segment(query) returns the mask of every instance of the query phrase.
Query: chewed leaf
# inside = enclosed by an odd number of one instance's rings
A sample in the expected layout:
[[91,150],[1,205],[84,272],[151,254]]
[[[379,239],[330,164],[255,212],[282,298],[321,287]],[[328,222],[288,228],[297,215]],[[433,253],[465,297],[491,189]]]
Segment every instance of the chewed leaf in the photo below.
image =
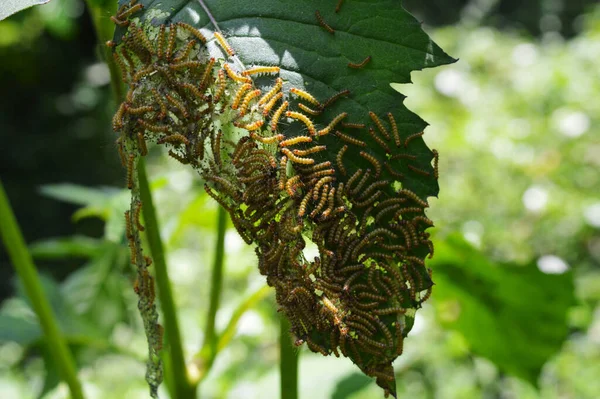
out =
[[[425,122],[402,106],[403,96],[391,88],[390,82],[410,82],[410,71],[452,62],[422,31],[419,24],[396,2],[348,3],[339,14],[317,1],[242,3],[227,1],[206,1],[206,10],[197,2],[141,2],[122,3],[114,22],[118,25],[112,52],[130,89],[113,120],[113,128],[121,134],[118,145],[133,196],[126,220],[132,258],[144,280],[147,266],[139,245],[139,201],[135,169],[137,157],[146,155],[148,142],[168,146],[170,156],[196,170],[206,182],[206,191],[227,210],[243,240],[256,246],[259,271],[275,289],[278,305],[288,318],[299,345],[305,342],[313,352],[347,356],[391,395],[396,395],[392,361],[402,353],[403,341],[412,326],[415,311],[431,294],[432,280],[424,262],[434,251],[426,229],[434,224],[426,217],[427,197],[437,195],[437,152],[429,150],[422,139]],[[305,237],[310,237],[319,250],[319,258],[304,258]]]

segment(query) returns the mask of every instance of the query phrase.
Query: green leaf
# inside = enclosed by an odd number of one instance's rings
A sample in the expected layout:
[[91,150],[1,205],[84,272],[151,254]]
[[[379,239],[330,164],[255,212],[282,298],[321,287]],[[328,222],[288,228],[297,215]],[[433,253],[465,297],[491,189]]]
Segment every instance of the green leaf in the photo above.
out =
[[[193,90],[196,80],[188,81],[207,60],[204,54],[196,61],[157,67],[153,59],[169,61],[178,41],[176,22],[184,22],[199,28],[208,39],[207,49],[216,69],[222,67],[233,51],[217,41],[213,31],[223,31],[237,55],[227,67],[240,69],[254,65],[278,65],[283,83],[283,90],[291,110],[281,117],[272,117],[273,128],[267,129],[268,109],[254,126],[269,136],[275,130],[289,138],[311,134],[302,141],[326,146],[309,153],[311,159],[297,160],[287,147],[273,150],[272,170],[284,182],[287,170],[305,174],[302,188],[305,200],[302,206],[291,183],[273,190],[271,200],[282,194],[290,197],[289,206],[296,206],[299,211],[290,213],[304,219],[306,232],[312,231],[323,258],[337,249],[317,232],[331,232],[338,221],[324,222],[333,213],[349,215],[346,221],[363,225],[358,230],[340,228],[339,234],[358,234],[353,251],[337,261],[345,263],[362,251],[360,263],[376,271],[378,259],[391,267],[404,266],[405,278],[395,269],[394,279],[409,279],[410,272],[416,275],[405,288],[407,295],[398,294],[390,309],[412,309],[400,320],[386,312],[372,322],[382,326],[381,333],[370,338],[388,348],[385,356],[374,356],[365,349],[364,358],[357,354],[353,359],[363,371],[378,378],[378,383],[388,392],[395,393],[391,362],[400,354],[398,340],[394,341],[390,329],[400,336],[406,335],[413,324],[414,310],[420,306],[416,294],[429,288],[432,283],[422,261],[431,250],[426,230],[432,222],[424,217],[425,200],[438,194],[437,172],[432,164],[435,156],[421,138],[427,124],[403,105],[404,96],[391,87],[391,83],[410,83],[410,72],[453,62],[422,30],[419,22],[404,10],[398,1],[347,2],[340,13],[335,13],[335,5],[313,0],[283,2],[275,0],[257,2],[215,1],[159,1],[141,0],[142,12],[120,1],[122,19],[132,15],[132,20],[120,22],[115,34],[113,49],[117,54],[126,81],[133,85],[143,81],[163,83],[170,87],[186,83]],[[313,350],[323,344],[322,354],[329,352],[333,334],[292,322],[297,336],[307,335]],[[123,129],[125,148],[138,149],[126,132],[129,128],[145,121],[129,114],[124,104],[115,120],[117,129]],[[239,141],[241,132],[232,126],[244,127],[224,112],[220,134],[229,142]],[[303,95],[318,111],[304,112],[315,116],[298,115],[299,101],[292,88],[309,92],[316,99]],[[406,247],[385,244],[379,235],[386,233],[395,238],[400,237],[390,231],[395,228],[403,233]],[[244,89],[227,90],[228,107],[236,109]],[[255,229],[241,227],[237,230],[248,236],[245,241],[258,243],[260,226]],[[272,84],[274,79],[260,77],[253,80],[259,94]],[[182,161],[198,166],[201,175],[222,173],[217,169],[203,171],[198,162],[191,161],[198,154],[189,154]],[[155,121],[151,119],[143,138],[153,140],[151,132],[170,131],[169,126],[150,127]],[[327,187],[329,194],[323,194],[320,208],[309,202],[311,189],[315,203],[321,187]],[[130,90],[132,100],[157,101],[142,94],[148,87],[141,91]],[[367,274],[361,271],[347,283],[368,284]],[[345,338],[358,339],[366,335],[340,328]],[[412,215],[395,217],[393,212],[405,204]],[[302,173],[302,164],[322,166],[324,170],[311,175],[307,166]],[[341,121],[365,124],[359,129],[332,123]],[[205,76],[209,85],[215,83],[212,63]],[[338,312],[337,307],[324,297],[316,300]],[[188,118],[185,101],[178,108],[184,120]],[[331,204],[323,219],[319,213],[327,200]],[[273,208],[272,221],[277,223],[277,204],[265,205]],[[333,103],[326,99],[348,90],[346,94]],[[334,32],[326,31],[320,15],[334,28]],[[196,57],[192,45],[181,55]],[[227,207],[233,217],[240,203]],[[364,68],[354,68],[352,64],[364,61]],[[198,104],[192,99],[190,103],[198,113]],[[163,35],[167,29],[169,33],[167,46]],[[373,211],[377,198],[382,207]],[[315,212],[307,213],[304,207],[313,207]],[[334,241],[334,235],[329,233],[327,240]],[[124,25],[131,27],[126,37]],[[260,243],[265,251],[270,243]],[[241,86],[240,77],[232,84]],[[137,61],[127,59],[134,53]],[[411,225],[411,233],[402,226]]]
[[40,187],[40,192],[44,195],[61,201],[78,205],[96,205],[105,203],[119,190],[112,188],[104,188],[100,189],[87,187],[68,183],[63,183],[59,184],[54,184],[44,185]]
[[30,7],[37,5],[41,5],[49,2],[51,0],[3,0],[0,4],[0,21],[18,12]]
[[45,195],[51,198],[70,203],[84,206],[76,211],[73,216],[73,220],[76,222],[82,219],[92,217],[97,217],[105,221],[105,238],[113,242],[120,242],[124,231],[123,213],[127,207],[128,199],[128,191],[111,187],[93,188],[67,183],[62,184],[46,185],[41,187],[40,191]]
[[70,237],[64,237],[51,239],[47,239],[35,242],[29,245],[30,252],[34,258],[41,259],[59,259],[69,257],[75,257],[92,258],[99,255],[105,249],[106,245],[105,241],[84,236],[74,236]]
[[5,342],[12,341],[24,346],[31,344],[42,336],[42,332],[38,323],[28,315],[22,313],[18,315],[6,314],[3,312],[0,316],[0,342]]
[[360,391],[372,383],[372,379],[369,378],[362,374],[357,373],[353,373],[348,375],[337,382],[336,386],[331,398],[334,399],[346,399],[352,396],[356,393]]
[[81,268],[70,274],[62,284],[61,290],[65,298],[70,304],[79,314],[86,313],[98,300],[98,296],[104,285],[114,264],[116,255],[120,248],[115,244],[104,245],[104,251]]
[[[351,91],[350,97],[327,108],[316,120],[323,127],[341,112],[348,112],[347,122],[370,123],[369,111],[374,112],[391,132],[386,114],[392,112],[397,123],[401,139],[423,131],[427,124],[403,105],[404,96],[391,87],[390,83],[410,83],[410,72],[456,62],[453,58],[444,53],[426,34],[417,20],[403,9],[399,0],[386,0],[363,2],[347,2],[340,13],[335,13],[335,4],[326,4],[317,0],[282,2],[278,0],[243,2],[232,0],[210,0],[204,2],[244,65],[277,65],[281,67],[281,77],[292,86],[305,89],[318,99],[324,101],[331,96],[346,89]],[[135,16],[143,20],[148,17],[153,24],[183,21],[199,28],[211,40],[214,28],[197,0],[172,0],[157,3],[149,0],[141,0],[144,10]],[[408,168],[408,161],[395,161],[394,169],[405,176],[401,184],[423,198],[438,195],[437,179],[424,179],[423,175]],[[411,153],[418,156],[412,165],[431,174],[433,155],[421,138],[417,138]],[[345,144],[332,133],[319,140],[329,148],[325,155],[315,156],[316,161],[335,161],[335,156]],[[348,177],[360,168],[374,168],[369,162],[359,155],[360,149],[351,146],[345,156],[348,161]],[[386,159],[385,151],[362,129],[358,137],[368,144],[368,152],[382,162]],[[329,34],[319,25],[315,15],[316,10],[336,30],[334,35]],[[209,53],[217,59],[226,57],[214,39],[208,42]],[[298,124],[292,124],[283,130],[283,134],[289,137],[298,135]],[[369,55],[372,60],[362,69],[348,68],[348,62],[361,63]],[[124,32],[124,28],[117,28],[114,41],[119,42]],[[387,171],[383,171],[381,179],[395,180]],[[404,152],[404,148],[392,148],[392,154]],[[394,193],[391,186],[387,194]]]
[[[41,281],[44,292],[55,315],[59,326],[64,335],[81,336],[87,336],[97,338],[101,337],[96,328],[81,316],[77,315],[62,293],[59,286],[55,281],[48,277],[41,276]],[[17,285],[17,295],[30,305],[29,299],[25,294],[22,284],[19,282]]]
[[437,254],[432,263],[436,285],[434,292],[439,315],[445,325],[462,333],[475,354],[488,358],[502,370],[536,385],[542,366],[559,351],[568,334],[567,311],[575,303],[573,274],[551,275],[542,273],[534,264],[523,265],[494,263],[459,237],[453,236],[437,245]]

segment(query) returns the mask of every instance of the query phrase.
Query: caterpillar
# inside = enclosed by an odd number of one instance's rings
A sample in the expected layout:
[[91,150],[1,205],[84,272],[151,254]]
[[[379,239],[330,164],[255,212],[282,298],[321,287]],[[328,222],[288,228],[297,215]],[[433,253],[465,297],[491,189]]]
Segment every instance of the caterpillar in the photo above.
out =
[[310,108],[304,104],[303,103],[299,103],[298,106],[301,110],[311,115],[316,116],[320,114],[321,112],[321,110],[317,110]]
[[329,25],[325,22],[322,16],[318,10],[314,12],[316,13],[315,14],[316,18],[320,26],[324,28],[326,31],[332,34],[336,33],[335,32],[335,30]]
[[372,57],[369,55],[364,60],[359,63],[354,63],[350,62],[348,63],[348,67],[355,69],[360,69],[364,67],[371,61]]
[[342,175],[347,175],[345,167],[343,165],[342,158],[344,154],[347,150],[348,149],[348,145],[344,145],[340,150],[337,155],[336,158],[337,165]]
[[433,149],[432,152],[434,155],[434,178],[437,180],[439,177],[438,168],[439,158],[439,154],[437,150]]
[[323,136],[327,134],[339,123],[348,115],[345,111],[335,117],[325,128],[319,131],[318,131],[317,135],[319,136]]
[[345,134],[339,131],[336,131],[336,136],[345,142],[351,144],[361,147],[366,147],[367,145],[365,142],[352,137]]
[[287,111],[285,116],[295,119],[299,120],[305,124],[311,136],[315,136],[316,132],[315,128],[310,118],[303,114],[299,112],[291,111]]
[[271,124],[270,126],[272,131],[276,131],[279,120],[283,112],[287,109],[289,105],[288,101],[284,101],[280,107],[276,110],[271,119]]
[[259,120],[254,122],[246,124],[238,122],[234,122],[234,126],[242,128],[247,130],[250,131],[259,130],[257,129],[261,128],[264,123],[262,120]]
[[186,30],[192,34],[197,40],[203,44],[205,44],[207,41],[206,37],[197,29],[186,23],[182,22],[177,22],[178,26]]
[[413,134],[407,137],[404,143],[404,147],[406,148],[411,141],[423,135],[424,133],[425,132],[421,132],[419,133]]
[[418,168],[410,164],[408,164],[407,167],[412,171],[419,174],[427,177],[430,176],[430,173],[421,169]]
[[280,145],[278,146],[285,147],[301,143],[307,143],[312,142],[312,138],[308,136],[298,136],[293,138],[282,141],[278,144]]
[[228,63],[225,63],[223,67],[225,70],[228,76],[235,81],[243,83],[251,83],[251,78],[240,75],[234,71]]
[[395,119],[392,113],[387,113],[392,131],[392,132],[394,139],[394,141],[397,147],[400,147],[401,143],[401,141]]
[[243,71],[242,74],[244,76],[256,75],[269,74],[278,74],[280,71],[280,67],[274,66],[259,66],[261,67],[256,67]]
[[385,128],[380,120],[375,113],[370,111],[369,115],[379,130],[386,140],[390,140],[390,136],[388,132]]
[[268,92],[259,100],[258,105],[263,105],[268,103],[270,99],[274,97],[281,89],[283,84],[283,80],[279,77],[275,80],[275,84],[273,88]]
[[247,93],[243,100],[241,105],[239,108],[239,115],[241,116],[245,115],[246,112],[249,106],[251,100],[257,97],[261,94],[260,90],[256,89],[251,91]]
[[[208,86],[208,82],[211,77],[212,77],[213,67],[215,60],[214,58],[210,58],[208,63],[205,68],[205,70],[203,74],[199,84],[199,88],[203,90],[204,89]],[[199,96],[197,97],[201,97],[203,96]]]
[[342,125],[342,127],[346,128],[359,129],[363,129],[367,126],[365,124],[355,123],[349,123],[343,122]]
[[238,109],[240,103],[245,92],[251,89],[252,87],[251,83],[246,83],[239,87],[238,90],[235,95],[233,101],[231,105],[231,108],[235,110]]
[[293,154],[293,152],[286,148],[284,148],[281,150],[283,154],[284,153],[291,162],[306,165],[311,165],[315,163],[315,159],[309,158],[299,157]]
[[171,24],[170,27],[169,31],[169,35],[167,45],[165,56],[167,60],[171,59],[173,52],[175,44],[175,39],[177,35],[177,29],[178,25],[176,24]]
[[303,90],[294,87],[290,89],[290,93],[292,93],[305,100],[313,104],[314,105],[319,106],[321,105],[318,100],[317,100],[309,93]]
[[368,131],[370,136],[377,142],[379,146],[384,149],[387,154],[391,153],[391,151],[389,147],[375,132],[373,128],[369,128]]
[[140,150],[140,155],[144,156],[147,155],[148,152],[145,139],[142,133],[140,132],[137,133],[137,138],[138,146]]
[[217,41],[223,50],[231,57],[235,56],[235,52],[220,32],[213,32],[214,36]]
[[326,100],[325,100],[321,106],[322,109],[326,108],[342,97],[347,96],[350,94],[350,90],[346,89],[344,90],[339,92],[333,95]]
[[374,166],[375,170],[375,178],[379,177],[381,173],[381,163],[372,155],[364,151],[360,151],[359,155],[368,161]]
[[[268,116],[272,108],[273,108],[277,101],[278,101],[283,97],[283,93],[279,92],[270,99],[264,107],[262,112],[264,117]],[[282,113],[283,111],[287,106],[282,109]]]

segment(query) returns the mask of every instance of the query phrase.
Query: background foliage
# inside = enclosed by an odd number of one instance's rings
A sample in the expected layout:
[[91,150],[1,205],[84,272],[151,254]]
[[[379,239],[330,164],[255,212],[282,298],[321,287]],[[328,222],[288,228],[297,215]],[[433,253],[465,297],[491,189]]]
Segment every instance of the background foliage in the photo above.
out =
[[[508,2],[473,1],[457,9],[455,20],[428,19],[435,0],[410,7],[428,23],[454,23],[446,28],[428,29],[434,40],[461,62],[445,68],[413,74],[414,85],[401,85],[408,107],[431,123],[426,142],[441,152],[441,199],[432,201],[430,217],[437,222],[434,295],[421,312],[396,367],[399,397],[477,398],[487,396],[594,398],[600,396],[600,307],[600,204],[598,200],[600,145],[598,126],[600,73],[595,66],[600,55],[600,8],[554,9],[544,1],[536,2],[541,13],[519,11]],[[138,320],[126,247],[122,241],[122,214],[127,202],[108,118],[112,110],[106,68],[95,60],[93,35],[81,2],[73,0],[56,0],[0,22],[0,72],[2,98],[10,99],[0,116],[0,132],[9,151],[4,151],[0,163],[2,177],[38,265],[45,266],[47,290],[81,369],[80,374],[89,397],[147,397],[143,376],[145,344]],[[150,169],[187,353],[200,350],[216,221],[216,206],[202,191],[192,172],[184,170],[162,154],[153,154]],[[271,297],[257,303],[241,317],[235,338],[221,353],[200,392],[207,398],[276,397],[278,376],[276,368],[278,321]],[[18,285],[3,277],[4,297],[0,314],[0,391],[8,397],[67,397],[40,342],[40,331]],[[351,364],[306,353],[300,358],[301,397],[370,398],[380,394],[374,384],[357,374]],[[239,303],[265,283],[255,270],[255,254],[230,229],[227,234],[226,279],[217,324],[223,328]],[[11,271],[4,252],[0,252],[4,277]]]

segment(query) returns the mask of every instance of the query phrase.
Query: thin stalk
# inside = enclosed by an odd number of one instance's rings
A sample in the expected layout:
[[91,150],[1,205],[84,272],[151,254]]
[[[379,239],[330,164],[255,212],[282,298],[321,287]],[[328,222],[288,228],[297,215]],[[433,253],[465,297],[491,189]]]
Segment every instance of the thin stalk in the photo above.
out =
[[228,324],[219,337],[217,348],[217,353],[224,349],[227,346],[234,336],[239,321],[244,314],[257,303],[271,293],[271,287],[264,285],[262,287],[247,298],[238,306],[232,315]]
[[293,346],[290,335],[290,325],[288,321],[285,317],[281,316],[280,321],[280,385],[281,399],[298,399],[298,359],[299,355],[297,349]]
[[212,353],[212,358],[206,358],[202,349],[195,355],[194,362],[198,369],[195,378],[192,383],[196,385],[200,384],[208,374],[217,356],[229,343],[233,338],[236,332],[238,322],[245,313],[254,306],[271,292],[270,286],[264,285],[240,303],[233,313],[226,327],[220,334],[217,343],[216,351]]
[[146,228],[146,235],[153,261],[159,297],[165,325],[165,334],[168,339],[170,362],[177,399],[195,398],[194,388],[189,382],[177,317],[177,313],[167,270],[162,242],[159,233],[160,231],[146,172],[144,159],[142,157],[138,165],[138,174],[140,194],[143,205],[142,210]]
[[196,363],[201,363],[201,368],[197,377],[192,383],[197,385],[201,381],[211,367],[217,354],[218,339],[215,327],[215,323],[216,315],[220,305],[220,295],[222,290],[225,252],[225,238],[228,216],[226,211],[223,207],[219,207],[217,218],[217,238],[215,248],[215,255],[213,264],[210,289],[209,306],[206,325],[204,342],[197,356],[195,357]]
[[63,336],[60,331],[57,321],[44,292],[36,269],[33,263],[31,256],[26,247],[25,242],[0,179],[0,234],[17,273],[22,281],[28,296],[41,324],[48,347],[60,374],[69,387],[72,399],[83,399],[84,397],[81,385],[78,379],[76,364]]

